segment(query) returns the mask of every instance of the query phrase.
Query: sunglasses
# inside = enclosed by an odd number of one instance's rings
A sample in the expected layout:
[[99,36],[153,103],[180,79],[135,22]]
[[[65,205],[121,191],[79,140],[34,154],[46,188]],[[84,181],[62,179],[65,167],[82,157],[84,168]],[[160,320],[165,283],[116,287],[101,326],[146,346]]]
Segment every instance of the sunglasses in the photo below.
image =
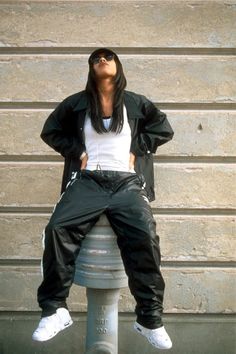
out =
[[91,61],[93,64],[97,64],[101,61],[100,60],[102,57],[105,58],[106,61],[112,61],[114,58],[114,54],[105,54],[101,56],[95,56],[95,57],[91,59]]

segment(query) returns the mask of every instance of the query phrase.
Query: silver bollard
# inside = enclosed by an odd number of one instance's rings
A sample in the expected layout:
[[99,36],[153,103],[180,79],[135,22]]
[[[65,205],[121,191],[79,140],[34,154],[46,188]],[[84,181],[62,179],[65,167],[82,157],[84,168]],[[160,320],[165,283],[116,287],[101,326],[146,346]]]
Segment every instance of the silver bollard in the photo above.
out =
[[76,264],[76,270],[74,282],[76,284],[87,287],[87,298],[88,302],[87,321],[86,348],[85,354],[118,354],[118,304],[120,288],[127,287],[127,277],[124,270],[123,264],[117,244],[115,235],[105,215],[103,215],[99,221],[87,235],[82,245]]

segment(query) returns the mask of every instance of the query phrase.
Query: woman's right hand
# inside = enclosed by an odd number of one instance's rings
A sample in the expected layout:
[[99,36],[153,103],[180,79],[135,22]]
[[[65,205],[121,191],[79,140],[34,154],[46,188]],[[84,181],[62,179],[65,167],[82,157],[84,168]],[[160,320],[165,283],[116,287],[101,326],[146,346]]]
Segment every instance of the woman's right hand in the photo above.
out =
[[86,154],[81,161],[81,170],[86,169],[88,159],[88,155]]
[[130,151],[129,165],[129,169],[130,171],[134,171],[134,168],[136,156],[132,153]]

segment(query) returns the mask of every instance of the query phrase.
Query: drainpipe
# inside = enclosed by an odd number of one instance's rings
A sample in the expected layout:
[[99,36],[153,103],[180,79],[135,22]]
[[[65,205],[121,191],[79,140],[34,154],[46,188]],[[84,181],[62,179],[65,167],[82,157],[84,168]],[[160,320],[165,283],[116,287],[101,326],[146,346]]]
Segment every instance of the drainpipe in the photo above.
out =
[[86,354],[118,354],[118,304],[120,288],[127,287],[127,277],[124,270],[119,248],[116,243],[117,238],[112,229],[105,215],[103,215],[99,221],[87,235],[83,242],[76,264],[76,271],[74,281],[75,284],[83,286],[87,288],[86,292],[88,304],[87,315]]

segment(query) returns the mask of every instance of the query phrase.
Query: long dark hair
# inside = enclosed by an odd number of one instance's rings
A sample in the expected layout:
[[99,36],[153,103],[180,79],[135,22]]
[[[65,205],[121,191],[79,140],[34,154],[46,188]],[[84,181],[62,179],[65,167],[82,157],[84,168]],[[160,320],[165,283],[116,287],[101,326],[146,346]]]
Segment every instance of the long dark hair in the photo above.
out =
[[89,69],[88,78],[85,90],[88,96],[90,107],[90,112],[91,122],[93,127],[97,133],[101,134],[110,131],[120,133],[122,129],[124,121],[123,112],[123,99],[124,91],[127,82],[124,74],[122,65],[118,57],[114,52],[102,49],[96,52],[96,54],[106,52],[114,54],[114,59],[116,63],[117,70],[116,74],[114,78],[114,87],[115,89],[113,103],[113,110],[111,124],[108,131],[104,126],[102,119],[102,109],[98,91],[97,87],[96,76],[91,58],[95,52],[90,55],[89,62]]

